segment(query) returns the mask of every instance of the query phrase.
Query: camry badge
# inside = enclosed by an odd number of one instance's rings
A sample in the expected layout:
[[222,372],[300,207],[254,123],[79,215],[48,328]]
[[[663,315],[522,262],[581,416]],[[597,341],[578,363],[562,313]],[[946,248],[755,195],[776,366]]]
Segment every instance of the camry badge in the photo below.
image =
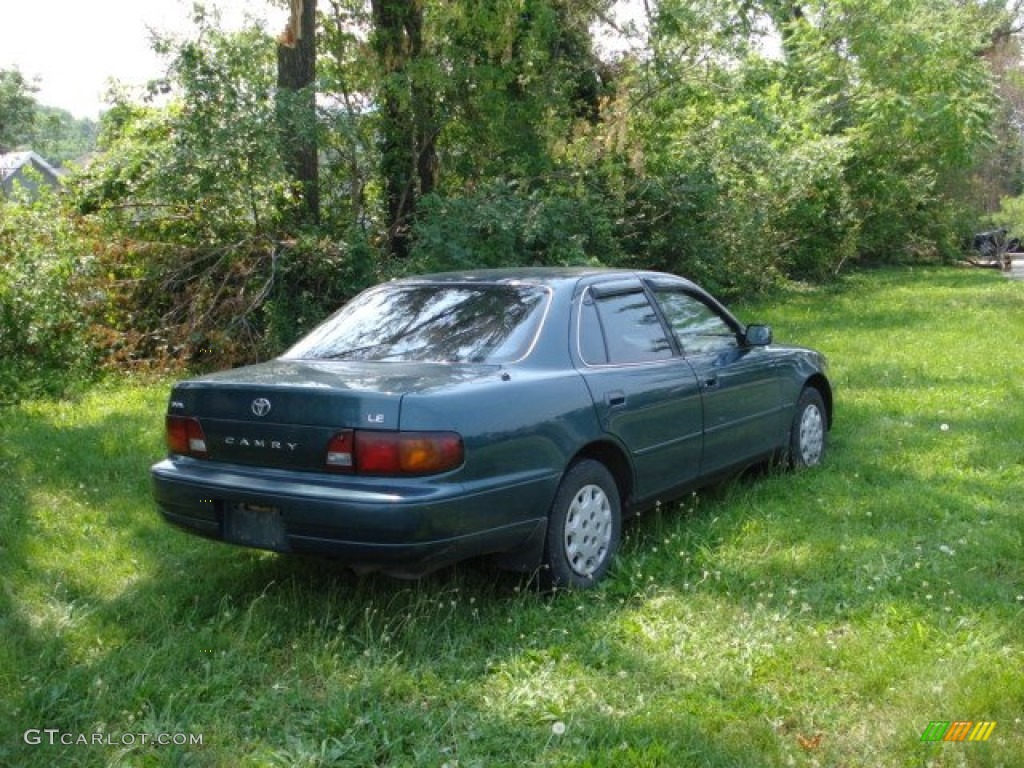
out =
[[269,400],[265,398],[259,398],[252,401],[251,407],[252,413],[258,417],[262,417],[269,413],[271,409],[271,404]]

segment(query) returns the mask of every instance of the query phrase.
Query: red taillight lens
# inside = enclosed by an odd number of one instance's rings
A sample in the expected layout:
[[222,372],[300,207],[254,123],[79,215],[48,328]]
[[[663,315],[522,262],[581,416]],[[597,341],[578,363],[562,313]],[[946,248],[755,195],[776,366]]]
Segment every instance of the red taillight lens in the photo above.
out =
[[358,462],[358,472],[368,474],[405,474],[401,468],[399,444],[399,433],[387,433],[359,432],[356,439]]
[[361,474],[384,475],[420,475],[435,474],[453,469],[463,464],[464,454],[463,443],[459,434],[447,432],[421,432],[345,431],[334,436],[328,445],[326,462],[328,469],[338,472],[355,472]]
[[203,458],[207,457],[207,447],[204,433],[198,420],[194,418],[170,415],[166,416],[166,436],[167,448],[170,453]]

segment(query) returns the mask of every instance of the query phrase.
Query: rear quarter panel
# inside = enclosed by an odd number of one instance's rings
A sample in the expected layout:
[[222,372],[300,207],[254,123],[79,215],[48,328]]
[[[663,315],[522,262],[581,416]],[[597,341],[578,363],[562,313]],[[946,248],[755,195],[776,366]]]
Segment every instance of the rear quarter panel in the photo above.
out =
[[400,424],[402,430],[455,430],[464,437],[467,461],[459,477],[465,483],[486,483],[497,477],[553,475],[560,477],[573,455],[600,432],[585,383],[575,371],[556,372],[511,370],[482,381],[437,392],[407,394],[402,401]]
[[585,385],[576,373],[545,373],[512,371],[488,380],[431,393],[409,394],[402,398],[401,425],[402,430],[455,430],[463,436],[466,461],[461,469],[436,479],[437,483],[458,483],[473,517],[472,524],[484,528],[546,520],[565,469],[577,450],[599,431]]

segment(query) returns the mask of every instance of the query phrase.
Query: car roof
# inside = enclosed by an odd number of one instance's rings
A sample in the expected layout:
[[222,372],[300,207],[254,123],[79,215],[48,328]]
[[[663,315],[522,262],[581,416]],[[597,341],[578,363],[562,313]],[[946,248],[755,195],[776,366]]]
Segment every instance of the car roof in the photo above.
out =
[[489,284],[502,283],[508,284],[517,283],[551,286],[578,282],[584,278],[598,278],[602,277],[625,278],[668,279],[690,285],[694,285],[691,281],[671,274],[644,270],[634,270],[599,267],[538,267],[537,266],[495,269],[475,269],[463,271],[452,271],[412,276],[395,280],[392,284],[436,283],[440,282]]

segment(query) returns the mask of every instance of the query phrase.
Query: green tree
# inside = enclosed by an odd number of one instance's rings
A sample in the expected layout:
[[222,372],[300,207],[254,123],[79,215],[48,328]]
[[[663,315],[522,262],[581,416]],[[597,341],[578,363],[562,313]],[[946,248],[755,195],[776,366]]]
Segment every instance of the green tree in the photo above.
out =
[[367,35],[377,68],[370,85],[374,103],[388,251],[401,258],[409,255],[409,236],[419,201],[435,192],[444,195],[495,176],[514,179],[532,178],[540,183],[555,171],[558,152],[564,149],[577,119],[596,120],[601,92],[600,62],[594,54],[588,26],[609,3],[601,0],[573,4],[559,0],[473,0],[458,4],[421,0],[372,0]]
[[596,56],[590,28],[611,4],[600,0],[568,3],[561,0],[470,0],[460,3],[443,5],[436,14],[435,44],[444,74],[440,90],[443,157],[442,186],[447,180],[453,189],[491,177],[540,180],[554,174],[579,122],[597,122],[602,98],[610,93],[611,70]]
[[223,242],[276,233],[282,212],[294,203],[279,151],[275,129],[275,84],[274,41],[256,25],[232,33],[221,30],[217,16],[195,6],[195,33],[183,39],[162,38],[155,45],[168,60],[167,78],[153,86],[168,103],[160,108],[119,95],[103,118],[100,145],[103,154],[90,166],[81,183],[83,206],[99,211],[137,235],[189,244]]
[[0,69],[0,152],[17,148],[25,145],[31,140],[35,126],[37,103],[33,94],[37,88],[16,68],[11,69]]
[[214,349],[220,361],[252,357],[259,344],[264,302],[275,286],[279,239],[285,218],[300,204],[280,156],[275,118],[274,88],[276,77],[273,39],[256,25],[225,33],[215,15],[195,6],[195,31],[182,39],[162,38],[155,43],[168,62],[166,78],[152,87],[166,103],[158,107],[120,95],[103,117],[99,155],[72,184],[80,211],[100,218],[110,238],[119,244],[118,259],[105,265],[119,281],[119,311],[115,325],[146,356],[188,357],[196,349]]
[[80,211],[102,224],[109,247],[105,247],[101,270],[112,279],[110,325],[122,344],[144,358],[197,360],[224,365],[276,353],[301,331],[371,280],[372,253],[358,232],[337,232],[337,238],[321,237],[324,231],[296,214],[307,205],[287,166],[281,144],[281,103],[275,96],[278,72],[274,39],[256,24],[229,33],[221,28],[217,14],[196,5],[193,31],[182,38],[161,37],[155,45],[167,62],[166,76],[149,87],[160,103],[115,93],[112,108],[104,114],[98,157],[72,181],[73,196]]
[[316,102],[316,0],[291,0],[291,16],[287,26],[278,39],[276,48],[277,70],[276,113],[282,157],[287,171],[296,184],[301,198],[299,220],[316,224],[320,217]]
[[958,208],[966,202],[955,194],[984,147],[991,143],[995,101],[990,69],[979,54],[992,34],[992,18],[975,4],[926,0],[883,2],[876,0],[850,0],[815,6],[815,23],[804,21],[797,33],[793,71],[802,74],[801,86],[813,93],[832,134],[847,137],[853,150],[845,174],[861,224],[860,255],[876,260],[950,254],[956,249],[955,226]]
[[1024,69],[1021,64],[1021,52],[1017,15],[1006,13],[1004,23],[996,28],[1005,31],[996,35],[992,43],[982,54],[993,75],[998,98],[996,112],[992,125],[995,141],[984,150],[963,187],[979,211],[991,213],[999,209],[1001,198],[1019,195],[1024,189],[1024,135],[1021,130],[1024,125]]
[[429,62],[424,33],[424,0],[371,0],[373,26],[372,45],[380,72],[378,91],[380,116],[379,142],[387,216],[387,248],[390,254],[400,259],[409,256],[409,232],[418,197],[432,191],[436,178],[435,134],[432,124],[432,97],[428,72]]
[[43,184],[33,196],[0,198],[0,312],[0,406],[24,396],[59,394],[90,374],[100,354],[93,331],[103,302],[103,293],[94,278],[95,253],[103,247],[94,227],[67,207],[65,197]]
[[[617,176],[626,210],[622,237],[636,257],[688,272],[717,287],[761,286],[787,276],[822,277],[853,261],[934,258],[952,254],[967,200],[961,184],[990,140],[994,100],[988,65],[978,54],[991,32],[991,18],[973,4],[946,0],[841,0],[837,2],[700,2],[664,0],[651,6],[650,56],[630,64],[616,115],[607,126],[625,138],[607,143],[624,153]],[[772,39],[783,44],[774,52]]]
[[99,125],[96,121],[86,118],[76,118],[67,110],[40,105],[36,109],[36,122],[31,143],[33,149],[53,164],[59,167],[73,161],[82,159],[95,149],[99,131]]
[[97,122],[87,119],[77,119],[65,110],[39,104],[34,95],[37,89],[17,68],[0,71],[0,152],[19,148],[33,149],[54,165],[61,166],[66,162],[84,156],[94,148],[98,131]]
[[326,228],[347,231],[357,228],[364,233],[379,225],[379,188],[381,180],[376,112],[372,108],[372,96],[377,87],[376,56],[368,40],[372,23],[369,6],[364,0],[328,0],[328,7],[323,16],[319,37],[318,76],[321,90],[328,103],[320,112],[321,194],[324,200],[322,211]]

